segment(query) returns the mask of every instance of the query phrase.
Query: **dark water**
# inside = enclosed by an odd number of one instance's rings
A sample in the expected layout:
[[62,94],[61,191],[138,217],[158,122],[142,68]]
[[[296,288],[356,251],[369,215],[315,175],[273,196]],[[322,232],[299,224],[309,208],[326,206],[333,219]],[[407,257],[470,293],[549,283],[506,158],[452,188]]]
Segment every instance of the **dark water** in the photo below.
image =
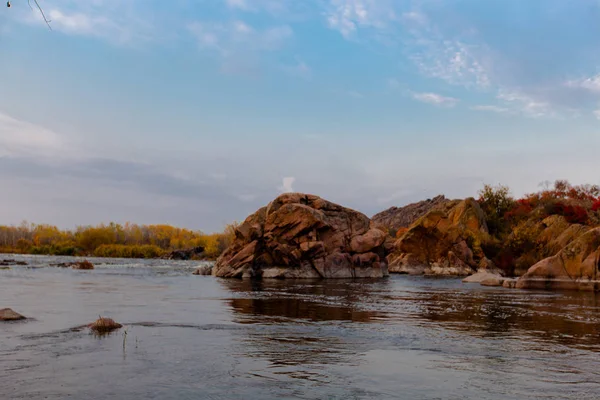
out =
[[[197,263],[109,260],[113,265],[101,265],[92,271],[46,268],[34,269],[19,267],[0,272],[0,307],[10,307],[35,320],[0,324],[0,398],[5,399],[290,399],[360,399],[383,398],[412,399],[600,399],[600,296],[587,293],[531,292],[462,284],[458,279],[433,279],[396,276],[382,281],[254,282],[226,280],[189,275]],[[73,332],[68,329],[95,320],[100,313],[125,324],[127,335],[121,331],[100,339],[86,331]],[[37,258],[32,263],[42,266],[57,259]]]

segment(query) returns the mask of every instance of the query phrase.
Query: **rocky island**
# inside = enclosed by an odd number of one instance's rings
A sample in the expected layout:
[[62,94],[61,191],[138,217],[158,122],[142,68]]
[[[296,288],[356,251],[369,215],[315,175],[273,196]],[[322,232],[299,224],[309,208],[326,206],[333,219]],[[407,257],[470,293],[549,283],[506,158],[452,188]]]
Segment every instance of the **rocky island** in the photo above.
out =
[[394,207],[374,216],[372,220],[363,214],[310,194],[294,193],[283,194],[247,218],[235,231],[233,243],[218,259],[212,271],[213,276],[232,278],[380,278],[392,273],[423,275],[474,276],[465,280],[491,286],[544,289],[600,290],[600,203],[597,198],[600,192],[596,186],[574,186],[558,180],[555,187],[517,200],[510,197],[506,188],[485,186],[478,199],[472,198],[452,200],[440,196],[403,207]]

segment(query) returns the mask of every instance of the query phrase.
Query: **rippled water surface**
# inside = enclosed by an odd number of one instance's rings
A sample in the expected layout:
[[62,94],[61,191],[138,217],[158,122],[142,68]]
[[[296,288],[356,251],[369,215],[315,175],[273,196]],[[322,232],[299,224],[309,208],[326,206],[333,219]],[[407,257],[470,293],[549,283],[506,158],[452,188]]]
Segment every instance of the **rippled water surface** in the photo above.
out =
[[[196,399],[200,398],[229,399],[360,399],[383,398],[412,399],[600,399],[600,296],[589,293],[561,293],[522,291],[463,284],[459,279],[412,278],[398,275],[381,281],[296,281],[256,282],[220,279],[190,275],[197,263],[129,260],[92,260],[98,267],[90,272],[41,266],[65,260],[43,257],[3,257],[29,261],[30,266],[0,270],[0,308],[9,307],[31,318],[24,322],[0,323],[0,399]],[[70,331],[74,327],[94,321],[99,315],[108,316],[126,325],[124,329],[106,337],[97,337],[86,331]]]

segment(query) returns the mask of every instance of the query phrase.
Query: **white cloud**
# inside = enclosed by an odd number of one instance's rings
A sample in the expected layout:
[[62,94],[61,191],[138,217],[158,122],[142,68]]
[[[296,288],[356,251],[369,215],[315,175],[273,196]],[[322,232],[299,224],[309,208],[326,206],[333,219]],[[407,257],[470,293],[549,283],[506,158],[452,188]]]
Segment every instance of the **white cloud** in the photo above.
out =
[[290,193],[294,192],[293,188],[293,184],[297,178],[293,177],[284,177],[282,181],[282,186],[278,188],[281,193]]
[[572,88],[578,88],[587,90],[596,93],[600,94],[600,74],[593,76],[576,80],[571,80],[566,82],[566,86]]
[[45,156],[58,154],[65,151],[67,147],[64,139],[60,137],[57,133],[43,127],[28,122],[22,121],[0,112],[0,157],[5,156],[40,155]]
[[519,91],[509,91],[501,89],[497,97],[499,99],[504,101],[514,109],[519,112],[527,116],[535,118],[557,116],[550,104],[542,100],[539,100]]
[[472,110],[479,111],[483,111],[501,113],[507,113],[511,111],[509,109],[505,107],[501,107],[493,105],[476,105],[469,108]]
[[329,9],[326,13],[327,18],[327,22],[330,28],[338,31],[346,38],[351,38],[360,27],[372,27],[380,29],[384,28],[390,20],[395,19],[395,14],[389,0],[330,0]]
[[443,96],[438,94],[428,92],[430,93],[412,93],[413,98],[419,101],[430,104],[438,106],[454,107],[459,101],[458,99],[450,97]]
[[600,120],[600,109],[596,109],[598,110],[594,110],[593,113],[598,120]]
[[228,7],[232,8],[236,8],[244,10],[246,10],[250,9],[250,6],[247,0],[226,0],[226,3]]
[[218,23],[211,23],[195,22],[188,25],[188,29],[196,38],[201,49],[209,49],[216,50],[224,56],[229,56],[236,53],[252,51],[256,52],[261,51],[273,51],[282,47],[286,40],[290,38],[293,34],[292,30],[289,26],[285,25],[271,27],[263,30],[256,29],[242,21],[234,21],[226,24]]

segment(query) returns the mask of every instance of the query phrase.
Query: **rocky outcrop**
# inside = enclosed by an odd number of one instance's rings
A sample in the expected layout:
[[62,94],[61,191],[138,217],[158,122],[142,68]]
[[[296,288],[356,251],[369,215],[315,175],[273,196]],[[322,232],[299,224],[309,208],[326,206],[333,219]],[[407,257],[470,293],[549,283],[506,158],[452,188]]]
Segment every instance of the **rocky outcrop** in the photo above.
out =
[[317,196],[297,193],[288,193],[280,196],[268,205],[248,217],[236,230],[236,237],[233,243],[218,259],[213,269],[213,275],[221,277],[238,278],[246,277],[279,278],[379,278],[387,275],[386,253],[385,248],[388,235],[380,229],[372,227],[369,218],[358,212],[327,201]]
[[377,214],[372,217],[372,223],[376,226],[388,231],[392,236],[396,236],[397,232],[403,228],[407,228],[410,226],[421,217],[433,209],[438,208],[450,201],[442,195],[440,195],[433,198],[411,204],[401,207],[392,207]]
[[184,249],[172,251],[162,256],[161,259],[172,260],[188,260],[199,259],[204,256],[205,248],[201,246],[188,249]]
[[487,239],[488,233],[485,216],[478,203],[472,197],[462,201],[450,201],[430,211],[419,219],[395,242],[393,251],[387,258],[390,272],[410,274],[457,275],[472,275],[476,270],[491,268],[491,262],[486,258],[481,248],[481,242]]
[[531,267],[526,274],[519,278],[516,284],[516,288],[529,289],[558,289],[579,290],[600,291],[600,227],[588,230],[577,238],[573,240],[555,255],[542,260]]
[[9,308],[4,308],[6,309],[0,309],[0,321],[13,321],[27,319],[24,316],[16,312]]

